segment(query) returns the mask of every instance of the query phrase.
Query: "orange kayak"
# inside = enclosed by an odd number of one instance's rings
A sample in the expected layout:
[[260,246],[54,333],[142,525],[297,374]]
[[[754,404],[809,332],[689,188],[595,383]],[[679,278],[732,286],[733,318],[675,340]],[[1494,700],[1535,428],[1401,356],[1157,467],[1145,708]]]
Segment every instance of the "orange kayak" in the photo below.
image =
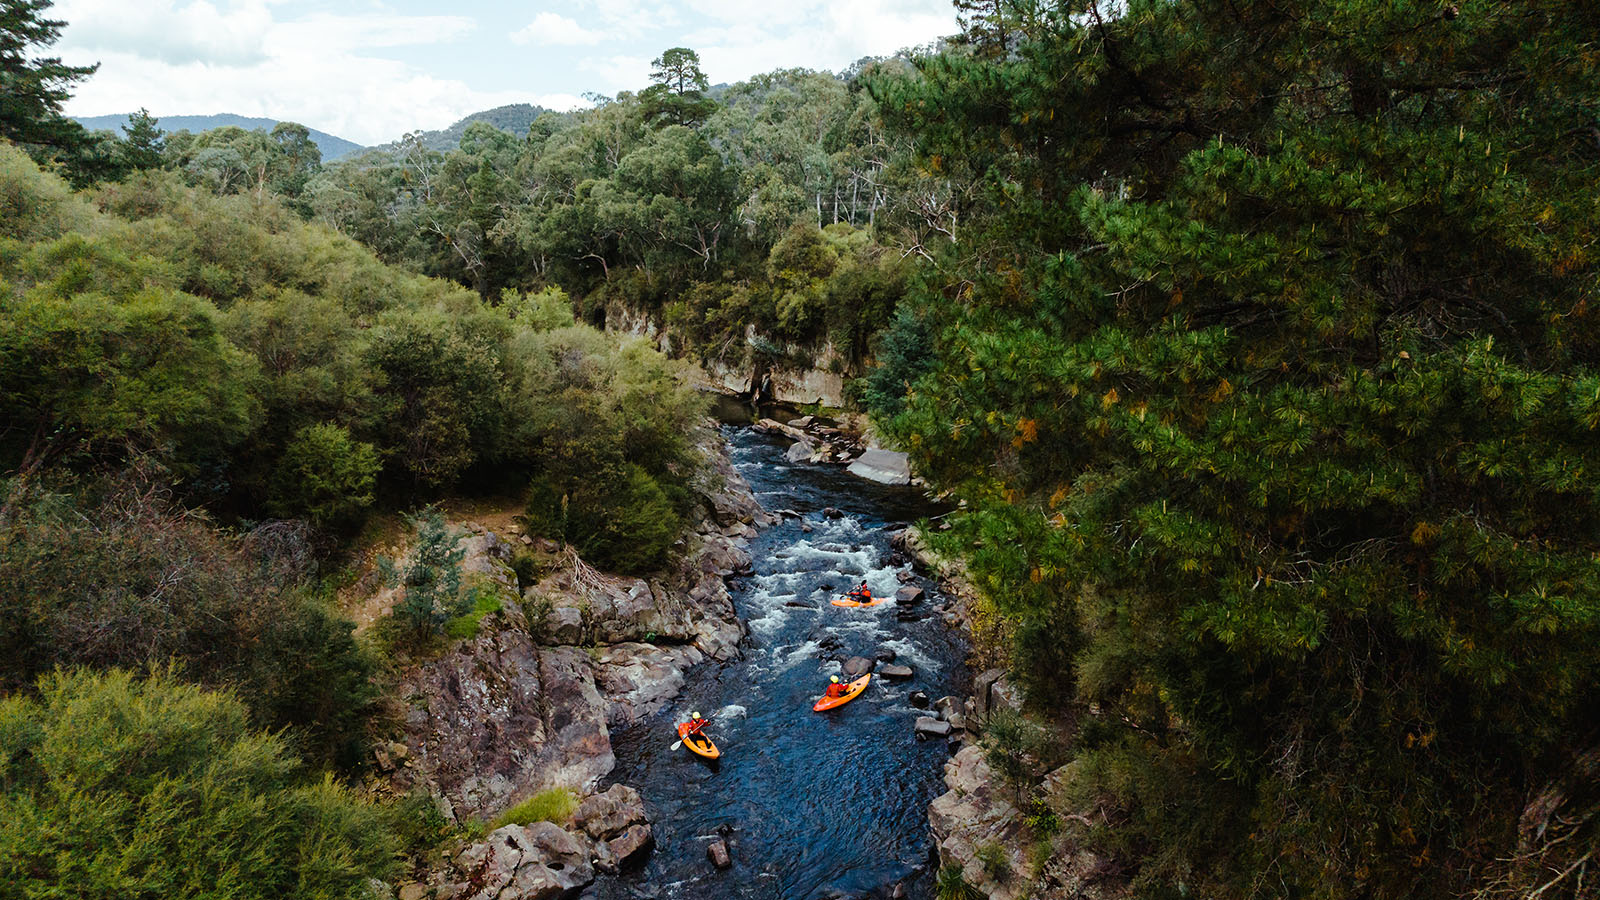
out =
[[848,684],[847,692],[838,697],[823,697],[814,704],[813,710],[817,712],[825,711],[839,707],[859,696],[866,688],[871,678],[871,673],[866,673]]
[[863,608],[877,605],[887,602],[888,597],[875,597],[867,602],[862,602],[847,595],[846,596],[834,599],[830,601],[832,605],[839,607],[854,608]]
[[679,723],[677,727],[677,731],[684,744],[690,751],[708,759],[716,759],[720,757],[720,751],[708,737],[702,733],[688,734],[689,723]]

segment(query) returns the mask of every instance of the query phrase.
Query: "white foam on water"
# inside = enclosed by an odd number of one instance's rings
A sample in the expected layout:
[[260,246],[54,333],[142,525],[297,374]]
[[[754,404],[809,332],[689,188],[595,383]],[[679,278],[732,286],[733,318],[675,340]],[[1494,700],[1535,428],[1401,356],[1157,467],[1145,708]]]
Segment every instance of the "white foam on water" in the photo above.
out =
[[910,666],[917,675],[938,673],[941,668],[939,664],[908,638],[901,637],[881,642],[880,647],[894,651],[897,655],[894,664]]
[[713,718],[727,719],[730,718],[745,718],[748,714],[748,710],[746,706],[735,704],[730,704],[725,706],[713,713]]

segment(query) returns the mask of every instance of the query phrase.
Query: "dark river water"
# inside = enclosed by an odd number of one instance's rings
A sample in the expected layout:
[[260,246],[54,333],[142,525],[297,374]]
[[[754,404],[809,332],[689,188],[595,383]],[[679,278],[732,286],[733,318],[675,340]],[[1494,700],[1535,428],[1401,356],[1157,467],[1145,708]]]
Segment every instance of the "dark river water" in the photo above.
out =
[[[767,509],[799,512],[751,541],[754,575],[733,581],[734,603],[750,630],[742,660],[692,669],[688,690],[659,714],[612,735],[618,765],[608,781],[632,785],[644,793],[658,846],[642,867],[596,884],[602,900],[633,898],[770,898],[887,897],[898,882],[911,898],[931,898],[933,841],[926,820],[927,804],[943,790],[942,769],[950,754],[945,741],[915,741],[909,693],[922,689],[932,700],[967,689],[964,645],[941,621],[935,584],[916,578],[930,593],[920,606],[902,609],[892,602],[863,610],[829,606],[828,600],[865,579],[874,591],[893,595],[909,565],[892,565],[889,535],[896,528],[934,511],[917,491],[876,486],[832,466],[790,465],[783,455],[790,441],[745,428],[726,427],[732,458]],[[873,656],[885,648],[916,672],[908,683],[875,678],[861,697],[830,713],[812,713],[811,705],[849,655]],[[677,739],[673,726],[695,709],[714,719],[708,731],[724,755],[714,764],[669,746]],[[720,831],[726,834],[734,863],[728,870],[715,870],[705,852]],[[822,649],[829,636],[837,636],[839,650]],[[828,518],[828,506],[843,514]]]

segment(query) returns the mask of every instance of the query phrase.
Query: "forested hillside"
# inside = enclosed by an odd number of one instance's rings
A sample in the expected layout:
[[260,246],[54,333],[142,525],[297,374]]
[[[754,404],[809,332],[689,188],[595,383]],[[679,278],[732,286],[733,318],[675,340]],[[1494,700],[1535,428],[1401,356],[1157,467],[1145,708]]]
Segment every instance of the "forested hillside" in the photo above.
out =
[[[227,127],[235,127],[247,130],[268,132],[285,123],[275,119],[230,114],[161,116],[162,128],[169,132],[186,131],[196,133]],[[316,129],[308,129],[310,138],[317,146],[323,159],[333,161],[362,150],[359,144]],[[75,117],[75,121],[92,131],[107,131],[119,138],[123,137],[138,115],[138,114]]]

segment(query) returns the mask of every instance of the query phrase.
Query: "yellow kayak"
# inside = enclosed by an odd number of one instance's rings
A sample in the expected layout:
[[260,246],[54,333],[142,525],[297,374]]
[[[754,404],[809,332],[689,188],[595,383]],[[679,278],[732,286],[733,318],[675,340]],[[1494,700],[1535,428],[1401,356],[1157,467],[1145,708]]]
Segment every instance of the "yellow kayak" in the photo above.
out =
[[718,759],[721,755],[720,751],[710,739],[702,733],[688,734],[689,723],[680,723],[676,728],[684,744],[690,751],[708,759]]

